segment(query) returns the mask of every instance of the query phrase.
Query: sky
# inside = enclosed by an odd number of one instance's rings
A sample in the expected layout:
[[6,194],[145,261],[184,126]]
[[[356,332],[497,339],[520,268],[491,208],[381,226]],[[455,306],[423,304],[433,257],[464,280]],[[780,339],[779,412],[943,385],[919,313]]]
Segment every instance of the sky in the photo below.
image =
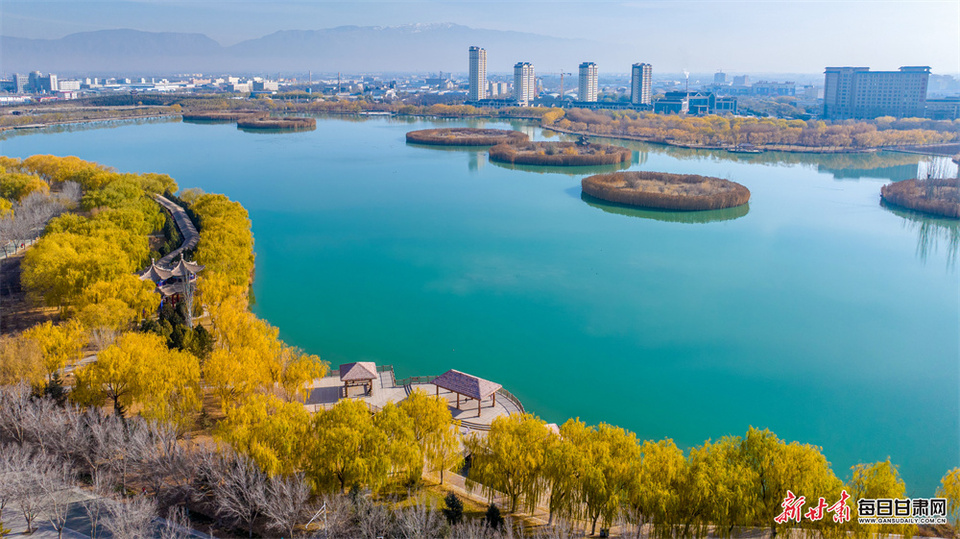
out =
[[281,30],[314,30],[345,25],[374,26],[450,22],[477,28],[517,31],[598,41],[618,51],[629,50],[668,71],[767,73],[821,73],[827,65],[859,65],[887,71],[903,65],[929,65],[938,74],[960,74],[960,0],[906,1],[862,0],[858,1],[770,0],[736,1],[662,1],[590,2],[557,0],[467,1],[363,1],[341,2],[312,0],[250,1],[220,0],[114,0],[110,1],[0,0],[0,33],[8,37],[57,38],[76,32],[121,28],[155,31],[203,33],[226,46]]

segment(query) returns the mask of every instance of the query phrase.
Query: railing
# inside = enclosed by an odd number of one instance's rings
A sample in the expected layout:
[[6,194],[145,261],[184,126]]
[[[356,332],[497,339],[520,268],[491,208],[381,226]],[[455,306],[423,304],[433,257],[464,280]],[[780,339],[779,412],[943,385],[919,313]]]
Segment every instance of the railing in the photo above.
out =
[[525,410],[519,399],[507,390],[501,387],[501,388],[497,390],[497,394],[498,394],[512,403],[518,408],[521,414],[525,414]]
[[396,386],[400,387],[409,385],[418,384],[427,384],[432,382],[437,376],[412,376],[404,379],[396,380]]

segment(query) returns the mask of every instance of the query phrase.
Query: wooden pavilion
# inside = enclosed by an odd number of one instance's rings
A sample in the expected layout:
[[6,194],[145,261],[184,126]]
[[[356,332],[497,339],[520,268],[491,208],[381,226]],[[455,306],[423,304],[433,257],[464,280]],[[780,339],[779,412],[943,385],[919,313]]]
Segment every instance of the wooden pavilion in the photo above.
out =
[[161,293],[162,301],[169,301],[176,304],[184,300],[187,304],[187,324],[192,328],[192,314],[193,294],[195,290],[197,274],[206,267],[191,261],[186,261],[181,253],[179,261],[171,267],[165,267],[153,261],[150,266],[139,275],[141,280],[151,280],[156,286],[157,293]]
[[492,407],[496,407],[496,392],[501,389],[502,385],[452,369],[435,378],[431,383],[436,386],[436,394],[439,395],[439,389],[443,388],[457,394],[456,408],[460,410],[460,397],[463,396],[478,401],[477,417],[480,417],[483,400],[492,396]]
[[373,389],[373,383],[378,377],[377,369],[374,362],[352,362],[354,363],[341,364],[339,368],[339,373],[340,379],[344,384],[344,397],[348,399],[350,387],[357,386],[364,386],[364,395],[372,395]]

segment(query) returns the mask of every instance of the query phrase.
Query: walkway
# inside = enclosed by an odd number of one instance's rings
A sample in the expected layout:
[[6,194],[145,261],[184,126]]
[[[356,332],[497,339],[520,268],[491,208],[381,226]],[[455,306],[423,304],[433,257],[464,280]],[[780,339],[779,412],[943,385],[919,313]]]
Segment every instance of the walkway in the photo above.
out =
[[[483,401],[480,416],[477,416],[477,401],[461,398],[460,409],[456,407],[457,394],[441,388],[438,395],[446,400],[452,417],[460,421],[462,434],[466,434],[473,431],[488,431],[495,417],[525,412],[518,399],[502,388],[496,392],[496,406],[490,398]],[[351,388],[350,397],[364,401],[374,413],[390,402],[398,403],[403,400],[415,389],[419,389],[432,396],[437,394],[437,387],[428,382],[435,377],[413,377],[396,381],[392,365],[378,366],[379,380],[375,381],[370,395],[364,395],[358,387]],[[341,399],[345,398],[343,383],[339,380],[339,371],[333,370],[324,378],[316,379],[307,386],[310,392],[305,404],[308,411],[313,412],[331,408]]]
[[156,262],[158,265],[167,266],[171,265],[181,252],[192,249],[197,245],[199,238],[198,231],[183,208],[166,198],[160,195],[155,196],[157,201],[172,217],[183,238],[181,245]]

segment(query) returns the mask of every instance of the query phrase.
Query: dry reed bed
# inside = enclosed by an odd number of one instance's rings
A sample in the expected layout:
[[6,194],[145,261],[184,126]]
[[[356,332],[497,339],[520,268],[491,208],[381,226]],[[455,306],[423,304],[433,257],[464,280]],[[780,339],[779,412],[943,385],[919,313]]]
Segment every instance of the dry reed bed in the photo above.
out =
[[443,128],[441,129],[430,129],[413,131],[406,133],[406,141],[415,143],[432,145],[469,146],[491,146],[501,144],[517,144],[527,142],[530,138],[525,134],[517,131],[496,129],[466,128]]
[[914,210],[950,218],[960,218],[960,179],[947,178],[935,179],[910,179],[892,183],[881,188],[881,196],[884,201],[899,206]]
[[598,144],[579,144],[572,142],[559,142],[547,141],[512,145],[502,144],[492,147],[489,151],[489,158],[494,161],[518,164],[566,166],[617,164],[630,161],[632,154],[631,150],[619,146]]
[[264,117],[258,118],[248,118],[237,120],[238,127],[248,129],[262,129],[299,130],[312,130],[316,128],[316,121],[314,118],[292,117],[274,118]]
[[582,189],[584,193],[599,199],[638,207],[687,211],[714,210],[739,206],[748,203],[751,192],[743,185],[719,178],[648,171],[631,171],[595,175],[582,179]]
[[202,111],[186,112],[182,113],[182,119],[187,120],[214,121],[229,121],[231,122],[249,118],[264,117],[265,113],[260,111],[242,110],[236,111]]

